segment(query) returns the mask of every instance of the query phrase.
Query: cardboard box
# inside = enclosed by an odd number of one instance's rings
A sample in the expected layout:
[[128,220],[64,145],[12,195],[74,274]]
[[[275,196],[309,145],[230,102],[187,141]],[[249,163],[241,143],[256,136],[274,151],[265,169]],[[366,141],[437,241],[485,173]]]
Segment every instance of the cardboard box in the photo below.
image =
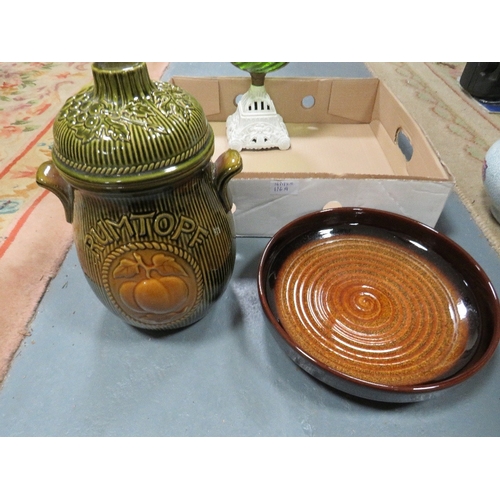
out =
[[[452,176],[439,159],[423,132],[381,80],[374,78],[345,79],[337,78],[275,78],[266,79],[266,88],[287,127],[292,143],[290,150],[242,151],[243,171],[229,183],[233,198],[236,231],[239,236],[271,236],[284,225],[299,216],[330,206],[356,206],[382,209],[410,217],[434,227],[454,184]],[[215,133],[215,148],[214,159],[228,148],[225,126],[226,118],[236,110],[236,98],[248,90],[249,78],[228,77],[212,78],[174,76],[171,81],[193,95],[202,105]],[[311,101],[315,104],[309,108],[304,105]]]

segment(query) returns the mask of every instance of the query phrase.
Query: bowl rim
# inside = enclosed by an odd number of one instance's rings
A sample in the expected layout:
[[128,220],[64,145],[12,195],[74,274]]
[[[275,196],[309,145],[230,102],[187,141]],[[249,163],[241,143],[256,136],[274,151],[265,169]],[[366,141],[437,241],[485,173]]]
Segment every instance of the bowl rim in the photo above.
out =
[[[332,385],[327,381],[333,377],[348,384],[353,384],[369,392],[373,391],[405,395],[429,393],[450,388],[459,384],[470,378],[485,366],[492,357],[500,341],[500,303],[493,284],[484,270],[466,250],[448,236],[421,222],[402,215],[377,209],[358,207],[336,207],[312,212],[299,217],[286,224],[275,233],[265,247],[260,259],[258,269],[258,292],[260,301],[265,314],[275,330],[291,351],[324,372],[325,377],[319,377],[313,374],[311,370],[306,370],[327,384]],[[334,369],[320,361],[297,345],[278,321],[269,304],[267,297],[268,268],[272,265],[269,260],[277,245],[282,241],[296,238],[307,233],[307,230],[296,230],[306,225],[305,223],[331,217],[344,218],[343,222],[349,221],[345,218],[349,216],[362,217],[371,216],[426,233],[431,238],[450,249],[464,258],[464,265],[473,268],[483,283],[489,296],[493,330],[489,343],[479,359],[472,359],[456,373],[445,379],[412,385],[395,385],[378,383],[357,378]]]

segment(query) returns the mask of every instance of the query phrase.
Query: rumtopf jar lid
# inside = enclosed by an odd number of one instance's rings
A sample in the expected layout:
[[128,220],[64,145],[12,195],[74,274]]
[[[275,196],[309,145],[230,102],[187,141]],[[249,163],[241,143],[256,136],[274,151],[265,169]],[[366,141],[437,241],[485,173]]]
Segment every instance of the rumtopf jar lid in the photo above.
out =
[[150,80],[146,63],[105,63],[92,64],[93,83],[66,101],[56,118],[53,126],[54,142],[52,157],[57,168],[70,184],[76,187],[97,191],[143,189],[178,181],[188,177],[199,167],[210,159],[214,150],[214,135],[201,106],[190,94],[169,83]]

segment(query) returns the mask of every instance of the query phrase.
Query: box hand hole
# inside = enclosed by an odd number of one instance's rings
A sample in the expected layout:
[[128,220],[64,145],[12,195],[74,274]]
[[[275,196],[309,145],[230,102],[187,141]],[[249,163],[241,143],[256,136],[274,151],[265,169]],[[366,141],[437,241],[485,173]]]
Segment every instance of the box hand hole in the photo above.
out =
[[308,109],[312,108],[315,104],[315,100],[313,96],[311,95],[306,95],[302,100],[302,106],[307,109]]
[[410,161],[413,155],[413,147],[409,138],[405,133],[402,128],[398,128],[396,132],[395,139],[397,145],[405,157],[407,161]]

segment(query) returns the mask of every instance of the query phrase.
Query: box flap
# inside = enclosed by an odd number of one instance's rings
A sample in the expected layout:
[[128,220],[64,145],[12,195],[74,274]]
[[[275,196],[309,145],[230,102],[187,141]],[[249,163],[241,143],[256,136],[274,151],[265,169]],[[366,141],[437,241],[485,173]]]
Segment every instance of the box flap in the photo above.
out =
[[328,113],[333,116],[350,120],[357,123],[369,123],[372,119],[372,114],[377,92],[379,79],[337,79],[332,81],[330,99],[328,107]]
[[[287,123],[341,123],[345,124],[370,123],[379,80],[375,78],[349,79],[337,78],[288,78],[268,77],[265,81],[265,86],[275,105],[277,111]],[[248,91],[250,84],[250,77],[192,77],[174,76],[171,82],[193,95],[201,104],[209,121],[225,121],[227,117],[236,111],[237,97]],[[307,101],[312,102],[312,106],[308,105]]]
[[381,123],[390,137],[393,143],[393,148],[400,149],[397,145],[398,139],[398,134],[403,133],[411,147],[412,153],[406,164],[406,170],[410,176],[421,177],[452,179],[451,175],[440,161],[436,153],[420,127],[412,117],[407,112],[383,82],[380,82],[376,100],[373,112],[373,120]]

